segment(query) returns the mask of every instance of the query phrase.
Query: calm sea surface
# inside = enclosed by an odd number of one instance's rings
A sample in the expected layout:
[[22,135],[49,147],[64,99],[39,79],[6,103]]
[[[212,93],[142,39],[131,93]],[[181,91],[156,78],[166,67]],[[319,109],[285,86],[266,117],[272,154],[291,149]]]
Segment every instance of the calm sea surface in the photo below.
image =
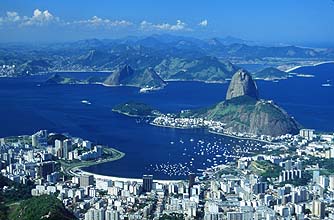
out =
[[[172,82],[163,90],[147,94],[140,94],[136,88],[126,87],[104,87],[100,85],[42,85],[46,77],[35,77],[15,79],[9,78],[0,78],[0,136],[31,134],[41,129],[57,132],[64,132],[116,148],[126,153],[125,157],[118,161],[98,165],[85,169],[96,173],[125,177],[140,177],[145,173],[152,173],[156,179],[169,179],[184,178],[189,171],[196,171],[234,159],[229,155],[243,154],[242,150],[260,149],[261,144],[254,141],[246,141],[210,134],[201,130],[184,130],[155,127],[141,121],[114,113],[111,110],[114,105],[128,101],[134,101],[147,103],[164,112],[174,112],[183,109],[191,109],[209,106],[224,100],[228,84],[208,84],[196,82]],[[311,78],[297,77],[277,82],[257,81],[261,97],[265,99],[272,99],[298,120],[305,127],[330,132],[334,131],[334,87],[323,87],[322,84],[334,84],[334,64],[325,64],[320,66],[299,68],[293,72],[315,75]],[[86,78],[87,73],[84,77],[79,73],[66,73]],[[92,105],[83,104],[81,100],[88,100]]]

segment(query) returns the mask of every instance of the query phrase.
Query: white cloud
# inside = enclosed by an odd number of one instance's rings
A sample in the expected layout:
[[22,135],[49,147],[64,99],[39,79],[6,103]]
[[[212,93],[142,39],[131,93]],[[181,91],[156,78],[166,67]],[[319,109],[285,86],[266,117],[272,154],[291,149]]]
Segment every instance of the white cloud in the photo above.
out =
[[143,20],[140,24],[140,28],[144,30],[156,30],[173,31],[189,30],[191,29],[187,28],[187,24],[186,23],[181,21],[182,20],[177,20],[175,24],[164,23],[160,24],[154,24],[150,22],[144,21]]
[[82,25],[90,27],[99,28],[105,28],[120,27],[124,27],[131,26],[132,24],[131,22],[124,20],[116,20],[104,19],[97,16],[93,16],[92,18],[86,20],[82,20],[70,22],[66,23],[69,25]]
[[57,17],[53,16],[48,10],[42,11],[38,9],[35,9],[32,17],[24,17],[23,20],[22,25],[25,26],[30,26],[34,25],[41,26],[51,23],[55,22],[59,22],[61,20]]
[[35,26],[33,25],[40,26],[45,25],[54,22],[59,22],[60,20],[59,18],[52,15],[48,10],[42,11],[38,9],[35,9],[32,16],[31,17],[25,16],[20,16],[17,12],[13,11],[8,11],[4,17],[0,17],[0,23],[9,27],[22,26]]
[[[176,20],[175,23],[170,23],[164,22],[158,23],[154,23],[146,21],[145,20],[140,23],[132,23],[131,21],[119,19],[120,20],[112,20],[108,18],[103,18],[96,16],[94,16],[88,19],[74,20],[64,20],[59,18],[52,14],[49,10],[45,10],[35,9],[31,16],[27,16],[21,15],[17,12],[13,11],[8,12],[4,15],[0,17],[0,24],[1,28],[33,27],[52,26],[56,26],[60,28],[78,30],[82,29],[107,30],[119,30],[119,28],[126,28],[130,31],[135,32],[139,31],[156,32],[162,31],[163,32],[191,31],[192,29],[187,23],[181,20]],[[208,22],[204,20],[199,23],[200,26],[207,26]]]
[[21,20],[21,17],[17,14],[19,13],[12,11],[6,12],[6,14],[4,17],[0,17],[0,25],[4,25],[12,23],[16,24],[17,23]]
[[6,16],[7,21],[12,22],[16,22],[20,20],[21,19],[17,12],[8,12],[7,11]]
[[202,27],[204,27],[208,26],[208,20],[204,19],[206,20],[202,20],[198,25]]

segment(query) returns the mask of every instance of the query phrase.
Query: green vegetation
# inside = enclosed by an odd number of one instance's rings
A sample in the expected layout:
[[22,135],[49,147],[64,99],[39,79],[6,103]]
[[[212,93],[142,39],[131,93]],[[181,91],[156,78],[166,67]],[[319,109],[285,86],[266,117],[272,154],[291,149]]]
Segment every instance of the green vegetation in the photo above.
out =
[[4,176],[0,175],[0,190],[1,188],[0,195],[0,220],[8,220],[8,216],[12,209],[16,204],[23,200],[27,199],[31,197],[31,190],[33,187],[33,183],[29,181],[26,185],[17,183],[12,181]]
[[286,79],[289,75],[289,74],[276,68],[270,67],[269,67],[254,73],[255,74],[252,74],[255,78],[262,79],[272,80],[277,79]]
[[85,83],[85,81],[81,81],[73,78],[60,76],[59,74],[55,74],[49,78],[45,83],[48,84],[80,84]]
[[23,144],[31,144],[31,136],[27,135],[22,135],[24,136],[18,136],[6,137],[4,138],[5,142],[9,144],[13,143],[17,143],[19,142]]
[[252,161],[250,167],[251,170],[258,175],[267,178],[275,178],[279,177],[280,173],[282,170],[283,169],[279,166],[272,163],[268,161],[264,161],[264,160],[262,161]]
[[303,163],[307,166],[308,165],[319,165],[320,171],[322,175],[334,175],[334,158],[324,158],[314,157],[310,157],[309,160],[304,160],[305,162]]
[[[269,47],[250,45],[244,44],[243,40],[232,44],[223,44],[224,40],[218,39],[213,39],[209,41],[196,39],[196,41],[175,36],[169,39],[167,45],[164,36],[149,36],[146,38],[128,42],[123,40],[111,42],[107,40],[95,40],[97,39],[84,40],[63,44],[64,43],[46,45],[32,44],[23,46],[19,44],[4,44],[0,49],[0,65],[15,65],[12,71],[8,72],[8,76],[21,76],[56,71],[65,71],[69,70],[80,71],[104,71],[113,69],[125,63],[130,65],[137,69],[144,69],[152,66],[159,73],[161,72],[166,78],[160,75],[165,79],[176,77],[184,79],[204,80],[208,81],[212,80],[216,81],[228,78],[236,67],[228,63],[227,59],[232,59],[240,61],[250,61],[262,63],[272,63],[275,65],[292,62],[297,65],[300,64],[300,58],[316,60],[327,60],[334,57],[333,51],[329,49],[320,50],[290,46],[281,47]],[[216,57],[222,58],[222,61]]]
[[33,183],[29,181],[28,180],[27,184],[23,184],[17,183],[1,175],[0,176],[0,186],[1,190],[4,186],[7,186],[7,189],[5,190],[0,191],[0,199],[6,203],[11,203],[26,199],[31,197],[31,190],[33,187]]
[[150,106],[146,104],[142,103],[131,102],[127,102],[127,103],[116,105],[112,110],[112,111],[129,116],[136,117],[155,117],[161,114],[160,113],[160,112],[154,109]]
[[72,213],[65,209],[65,208],[61,201],[56,198],[55,196],[43,195],[44,196],[34,197],[26,200],[22,202],[15,208],[12,211],[9,215],[9,219],[32,220],[38,220],[42,219],[51,220],[75,220],[76,218]]
[[[241,96],[222,102],[218,103],[215,107],[211,109],[206,113],[209,119],[216,120],[224,120],[224,118],[229,117],[236,119],[238,118],[237,115],[241,112],[245,114],[251,114],[254,110],[256,102],[256,100],[248,96]],[[244,120],[243,120],[243,123],[250,124]]]
[[215,174],[216,177],[218,178],[222,176],[223,175],[231,175],[238,176],[238,174],[239,174],[237,170],[232,167],[228,167],[230,168],[220,170],[216,173]]
[[211,82],[223,82],[227,79],[232,77],[232,75],[239,69],[231,63],[227,61],[219,61],[216,57],[208,56],[203,56],[203,57],[188,59],[176,57],[172,57],[167,59],[161,60],[163,61],[154,68],[160,75],[163,79],[176,80],[195,80]]
[[62,134],[55,134],[53,135],[49,135],[47,139],[48,146],[49,145],[53,145],[55,144],[55,140],[65,141],[64,140],[68,138],[64,135]]
[[119,68],[115,71],[108,77],[106,79],[104,82],[105,85],[116,86],[132,86],[142,88],[152,87],[155,88],[163,88],[165,84],[165,83],[160,77],[154,70],[153,68],[141,69],[135,69],[137,70],[132,69],[129,65],[126,65],[121,68]]
[[289,133],[294,134],[299,131],[300,125],[283,110],[270,102],[260,101],[248,96],[240,96],[219,103],[213,107],[204,109],[185,111],[180,115],[186,117],[201,117],[216,121],[220,121],[226,124],[226,129],[230,131],[250,133],[260,135],[267,135],[276,136]]

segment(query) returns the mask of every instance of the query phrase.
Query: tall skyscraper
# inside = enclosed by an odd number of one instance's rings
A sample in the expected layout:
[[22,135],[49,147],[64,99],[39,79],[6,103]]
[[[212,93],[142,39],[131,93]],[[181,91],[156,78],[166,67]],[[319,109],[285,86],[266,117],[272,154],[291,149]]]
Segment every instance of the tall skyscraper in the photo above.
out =
[[143,175],[143,192],[150,192],[152,190],[153,182],[153,175]]
[[70,139],[67,139],[63,141],[63,153],[62,157],[65,159],[68,159],[69,152],[72,150],[72,143]]
[[55,153],[58,158],[61,158],[63,153],[62,154],[63,150],[63,142],[61,140],[57,140],[56,138],[55,143]]
[[243,220],[243,213],[239,212],[227,212],[227,220]]
[[80,176],[80,186],[82,187],[86,187],[94,184],[94,176],[92,175],[84,175]]
[[44,162],[40,164],[39,169],[40,176],[44,178],[45,179],[48,177],[46,176],[54,172],[55,170],[55,162],[51,161],[47,162]]
[[193,187],[193,184],[194,186],[196,176],[195,173],[190,173],[189,176],[189,188]]
[[310,141],[312,141],[314,136],[314,129],[301,129],[299,133],[300,136],[305,138],[306,139]]
[[312,214],[317,217],[321,219],[324,219],[325,217],[325,206],[324,202],[323,202],[319,200],[314,200],[312,204]]
[[334,191],[334,175],[330,175],[329,178],[329,189],[332,191]]
[[37,147],[38,145],[38,136],[35,134],[34,133],[31,137],[32,141],[32,145],[33,147]]

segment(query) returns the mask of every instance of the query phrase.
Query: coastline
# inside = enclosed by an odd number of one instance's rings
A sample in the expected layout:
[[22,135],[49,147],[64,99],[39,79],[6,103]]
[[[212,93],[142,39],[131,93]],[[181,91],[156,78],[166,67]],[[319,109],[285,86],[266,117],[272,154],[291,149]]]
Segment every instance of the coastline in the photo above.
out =
[[214,134],[228,137],[237,139],[250,140],[262,142],[269,144],[273,144],[272,142],[264,140],[256,139],[258,138],[244,137],[238,136],[230,134],[216,132],[214,131],[208,130],[208,132]]
[[172,126],[160,125],[156,124],[151,122],[152,123],[148,123],[153,126],[165,128],[180,129],[184,130],[189,129],[189,130],[200,129],[204,129],[202,128],[191,128],[177,127]]
[[[105,149],[107,153],[112,153],[112,157],[108,157],[104,159],[98,160],[87,161],[83,161],[71,164],[63,161],[59,161],[59,162],[64,169],[64,173],[71,176],[77,176],[77,175],[76,171],[80,171],[81,169],[82,168],[89,167],[94,165],[101,164],[118,160],[122,159],[125,155],[126,154],[114,148],[107,148],[109,149]],[[115,153],[116,155],[117,156],[113,156]]]
[[255,138],[239,136],[225,133],[216,132],[209,129],[201,128],[187,128],[177,127],[161,125],[156,124],[152,123],[150,123],[150,125],[158,127],[167,128],[177,129],[181,129],[185,130],[187,129],[191,130],[198,129],[204,129],[208,131],[209,133],[219,135],[228,137],[238,139],[250,140],[262,142],[269,144],[273,144],[272,142]]
[[123,115],[134,118],[148,118],[146,119],[150,118],[154,118],[157,116],[153,116],[145,115],[147,116],[134,115],[117,110],[113,109],[112,108],[112,112],[113,112]]
[[231,79],[228,78],[223,81],[213,81],[203,80],[199,80],[193,79],[195,80],[190,80],[174,79],[168,79],[163,81],[168,82],[199,82],[211,84],[211,83],[214,84],[224,84],[231,80]]
[[[105,175],[98,174],[91,172],[84,171],[80,169],[78,169],[79,172],[84,175],[93,175],[95,179],[110,180],[115,181],[132,182],[143,182],[143,180],[138,178],[124,177],[120,177]],[[182,179],[178,180],[161,180],[153,179],[153,182],[160,183],[160,184],[164,184],[177,183],[183,181]]]
[[[115,152],[119,154],[121,156],[115,157],[107,158],[103,160],[93,161],[89,161],[85,164],[79,164],[67,167],[64,170],[65,173],[71,176],[89,175],[93,175],[95,179],[99,179],[116,181],[120,181],[129,182],[127,181],[134,182],[142,182],[142,179],[127,177],[119,177],[107,175],[103,175],[92,172],[90,172],[82,170],[82,168],[89,167],[93,165],[101,164],[118,160],[122,159],[125,155],[126,154],[122,152],[113,148],[108,148],[111,152],[115,153]],[[162,184],[166,184],[175,183],[183,181],[183,180],[179,179],[181,180],[153,180],[153,182],[161,183]],[[63,164],[62,162],[59,163]]]
[[109,73],[113,71],[111,70],[102,70],[98,71],[94,70],[86,71],[75,70],[71,70],[65,71],[67,70],[64,70],[60,71],[49,71],[45,73],[88,73],[92,72],[103,73]]
[[287,70],[284,71],[288,73],[302,67],[307,67],[318,66],[323,64],[327,64],[334,63],[334,61],[323,61],[321,62],[320,62],[308,65],[299,65],[291,68]]

